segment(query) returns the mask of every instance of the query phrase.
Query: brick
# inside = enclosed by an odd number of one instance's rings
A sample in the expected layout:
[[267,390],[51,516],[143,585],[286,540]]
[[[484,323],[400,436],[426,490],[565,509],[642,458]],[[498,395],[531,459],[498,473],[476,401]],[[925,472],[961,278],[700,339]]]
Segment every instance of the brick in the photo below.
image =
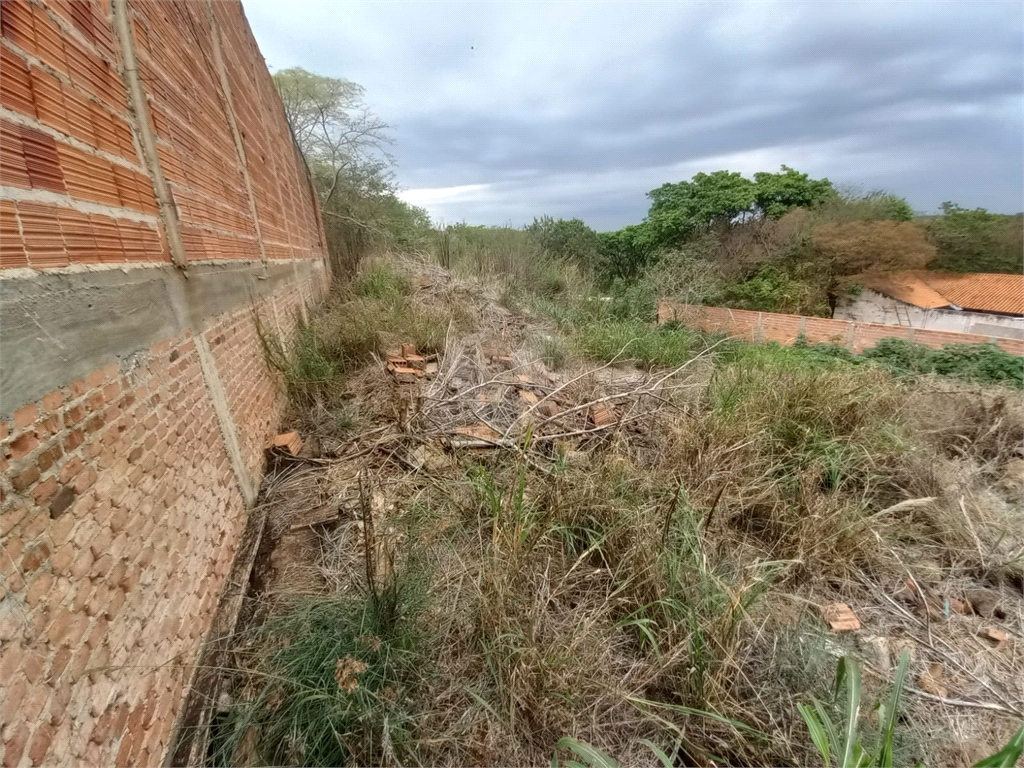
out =
[[83,469],[83,464],[80,457],[75,456],[62,467],[59,476],[60,481],[63,485],[68,483]]
[[48,591],[53,582],[53,578],[51,574],[43,572],[38,574],[35,579],[31,583],[25,596],[25,601],[30,605],[34,605],[38,604],[40,600]]
[[31,453],[38,445],[38,439],[34,433],[24,433],[10,443],[11,452],[13,459],[19,459],[24,457]]
[[66,425],[71,426],[80,422],[84,419],[87,413],[86,409],[83,405],[79,405],[67,409],[64,413],[64,421]]
[[64,393],[60,390],[52,392],[42,398],[42,403],[43,407],[46,411],[53,412],[57,411],[64,404]]
[[13,768],[18,765],[32,734],[26,724],[11,725],[9,729],[5,724],[13,722],[5,716],[3,764],[4,768]]
[[40,566],[48,557],[50,553],[49,547],[45,542],[41,542],[40,544],[27,551],[22,559],[21,566],[22,573],[29,573],[37,570]]
[[58,487],[57,481],[55,477],[51,477],[35,486],[32,491],[32,495],[37,504],[41,505],[48,501],[57,491]]
[[[21,669],[25,659],[28,655],[24,646],[20,643],[7,643],[3,650],[3,654],[0,654],[0,681],[5,687],[10,684],[15,674]],[[34,682],[33,679],[28,682]]]
[[51,692],[47,686],[35,686],[27,690],[20,712],[20,718],[27,722],[31,722],[35,720],[43,710]]
[[55,653],[47,674],[51,682],[59,680],[68,666],[73,656],[72,650],[66,647],[61,647]]
[[83,471],[74,478],[73,486],[77,494],[82,494],[94,485],[98,477],[98,473],[91,467],[86,467]]
[[73,451],[84,442],[84,431],[81,429],[77,429],[68,433],[64,438],[64,449],[67,454]]
[[39,766],[43,764],[44,760],[48,753],[53,736],[53,728],[48,722],[44,722],[37,727],[30,746],[28,754],[33,766]]
[[37,436],[49,436],[55,434],[61,430],[61,421],[59,416],[55,414],[51,414],[37,424]]
[[45,667],[46,658],[40,653],[36,652],[30,652],[23,657],[21,665],[21,670],[28,682],[33,685],[37,684],[42,677]]
[[112,540],[112,533],[108,527],[101,527],[95,534],[89,542],[90,550],[94,558],[99,558],[105,554]]
[[70,567],[71,576],[76,579],[82,579],[91,571],[94,559],[91,553],[88,549],[79,549],[75,560]]
[[[96,557],[90,570],[90,577],[94,580],[105,577],[112,567],[114,562],[112,557],[108,554],[101,554]],[[95,550],[92,554],[96,555]]]
[[119,383],[115,381],[105,386],[102,393],[104,400],[108,403],[115,401],[121,392]]
[[69,543],[58,549],[50,558],[51,567],[54,573],[65,575],[70,573],[70,567],[74,560],[76,553],[75,548]]
[[92,629],[89,634],[86,640],[86,645],[90,648],[94,649],[100,646],[107,639],[108,627],[108,620],[101,616],[96,619]]
[[121,589],[118,588],[111,590],[103,615],[110,619],[116,617],[118,612],[126,599],[125,593]]
[[37,406],[34,404],[29,404],[17,410],[13,413],[13,418],[16,429],[23,429],[34,423],[38,419],[39,413]]

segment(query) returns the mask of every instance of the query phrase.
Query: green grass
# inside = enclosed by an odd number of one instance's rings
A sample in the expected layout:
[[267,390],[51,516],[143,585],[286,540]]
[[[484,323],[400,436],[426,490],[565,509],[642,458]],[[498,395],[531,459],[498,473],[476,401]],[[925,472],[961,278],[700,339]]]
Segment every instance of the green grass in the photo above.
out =
[[350,283],[329,298],[309,323],[299,323],[290,338],[282,338],[258,317],[258,330],[268,364],[283,375],[292,401],[305,407],[321,400],[330,403],[341,388],[344,376],[367,362],[373,353],[383,354],[388,347],[411,342],[422,355],[441,352],[450,326],[462,331],[471,328],[475,320],[470,309],[453,298],[432,303],[416,302],[410,279],[384,262],[370,262]]
[[884,338],[874,347],[856,356],[842,346],[827,344],[808,345],[801,338],[790,348],[774,342],[756,344],[734,341],[722,347],[718,359],[724,364],[740,360],[761,360],[777,367],[811,367],[824,368],[873,364],[896,376],[909,378],[927,374],[936,374],[974,384],[1008,386],[1018,388],[1024,387],[1024,360],[1003,350],[994,344],[948,344],[937,350],[924,345],[896,338]]
[[415,723],[406,701],[407,688],[419,674],[417,615],[422,606],[422,588],[404,576],[385,585],[378,596],[301,598],[261,627],[259,642],[268,651],[257,663],[257,690],[255,696],[234,709],[223,727],[221,741],[214,745],[215,765],[229,765],[245,734],[254,728],[259,764],[285,765],[378,765],[393,762],[396,754],[411,757],[404,749]]

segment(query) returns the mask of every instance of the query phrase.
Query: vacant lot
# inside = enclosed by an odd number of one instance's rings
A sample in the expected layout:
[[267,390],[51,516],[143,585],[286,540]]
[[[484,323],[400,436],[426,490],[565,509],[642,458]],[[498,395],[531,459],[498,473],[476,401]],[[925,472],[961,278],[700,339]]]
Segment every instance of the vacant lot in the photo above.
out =
[[[865,751],[880,749],[890,719],[895,764],[968,765],[1002,748],[1024,717],[1022,575],[1024,401],[1020,391],[930,375],[898,376],[879,365],[778,347],[745,345],[645,323],[619,301],[578,295],[555,279],[463,277],[423,262],[372,262],[292,338],[266,333],[268,360],[281,371],[293,401],[292,424],[305,442],[299,457],[280,457],[261,492],[269,527],[214,733],[213,763],[247,765],[547,765],[555,763],[688,766],[823,764],[798,705],[807,704],[842,726],[848,706],[832,689],[839,658],[857,659],[863,682],[858,728]],[[903,656],[910,662],[898,713],[873,708],[888,695]],[[841,602],[856,616],[860,628],[840,632],[827,622]]]

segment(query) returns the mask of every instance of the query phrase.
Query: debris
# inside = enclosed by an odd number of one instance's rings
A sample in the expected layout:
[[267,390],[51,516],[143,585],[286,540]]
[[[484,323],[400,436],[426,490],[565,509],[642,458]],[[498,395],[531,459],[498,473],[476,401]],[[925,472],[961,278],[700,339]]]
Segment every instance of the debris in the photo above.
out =
[[559,414],[561,410],[557,404],[549,399],[550,400],[545,400],[539,403],[537,410],[540,414],[548,418],[553,418]]
[[425,374],[428,378],[436,375],[439,369],[438,363],[434,362],[429,362],[425,364],[424,369]]
[[417,351],[415,345],[410,343],[406,343],[401,345],[401,355],[407,359],[410,356],[417,356]]
[[589,412],[590,420],[594,426],[601,427],[609,425],[615,422],[615,414],[613,408],[603,403],[597,403],[590,406]]
[[973,611],[970,603],[959,599],[951,597],[948,600],[949,607],[951,612],[961,614],[969,614]]
[[429,472],[438,472],[451,466],[453,462],[450,456],[433,446],[425,447],[425,456],[424,467]]
[[302,441],[297,431],[279,434],[274,439],[271,447],[280,449],[294,456],[297,456],[302,447]]
[[360,660],[347,656],[337,660],[334,676],[338,684],[339,688],[342,692],[351,693],[355,691],[358,687],[358,674],[363,672],[368,668],[366,663]]
[[942,663],[932,663],[924,673],[919,677],[918,682],[920,688],[926,692],[936,696],[946,698],[949,694],[943,682],[944,672],[944,667]]
[[406,355],[405,358],[406,364],[410,367],[421,370],[425,368],[426,362],[424,357],[417,354],[410,355]]
[[456,427],[457,434],[482,440],[496,441],[501,439],[501,435],[482,421],[475,425]]
[[889,642],[888,638],[880,636],[863,636],[860,640],[866,655],[873,658],[873,663],[881,672],[886,673],[891,672],[891,660]]
[[414,368],[403,366],[395,366],[392,371],[393,374],[399,383],[415,383],[419,377],[423,376],[423,372]]
[[450,448],[473,448],[490,449],[499,447],[502,436],[483,422],[475,424],[477,425],[457,427],[455,431],[460,437],[449,439],[448,444]]
[[532,392],[532,391],[524,389],[519,389],[518,392],[520,399],[527,403],[532,404],[538,403],[539,399],[537,395]]
[[292,524],[289,528],[289,532],[293,533],[301,530],[313,527],[324,527],[334,525],[340,522],[342,517],[342,509],[330,505],[328,506],[322,506],[318,508],[298,522]]
[[1005,647],[1007,640],[1007,634],[1002,630],[992,627],[987,627],[979,633],[981,637],[995,644],[995,648],[999,649]]
[[420,469],[425,465],[427,454],[426,447],[421,445],[409,451],[405,459],[406,463],[413,469],[416,470]]
[[513,366],[513,362],[511,356],[505,355],[497,356],[491,358],[492,362],[496,363],[506,370],[510,370]]
[[835,603],[825,606],[821,609],[823,617],[830,626],[834,632],[842,632],[856,630],[860,629],[861,625],[859,620],[850,607],[844,603]]
[[967,590],[965,596],[973,612],[982,617],[990,618],[997,612],[998,596],[994,591],[983,589]]
[[517,379],[523,384],[529,386],[533,386],[535,383],[531,378],[525,375],[521,374],[517,374]]
[[916,658],[917,646],[913,639],[904,637],[902,638],[895,638],[890,641],[891,658],[901,657],[904,651],[908,651],[911,662]]

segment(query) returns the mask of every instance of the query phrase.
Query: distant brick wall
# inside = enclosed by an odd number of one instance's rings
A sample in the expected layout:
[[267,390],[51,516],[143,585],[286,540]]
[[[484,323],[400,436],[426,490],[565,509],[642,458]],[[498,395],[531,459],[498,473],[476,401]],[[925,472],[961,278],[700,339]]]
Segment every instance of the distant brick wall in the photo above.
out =
[[[285,407],[281,383],[265,366],[253,316],[282,331],[328,288],[329,278],[319,209],[269,75],[238,1],[132,1],[125,6],[116,0],[2,0],[0,14],[0,299],[4,367],[0,374],[0,741],[3,765],[158,765],[165,759],[199,656],[252,519],[249,505],[263,469],[263,450]],[[131,91],[135,73],[144,93],[145,125]],[[139,69],[133,74],[123,63],[133,47]],[[128,49],[117,18],[127,18]]]
[[1024,356],[1024,341],[975,335],[833,319],[748,311],[698,305],[689,305],[663,300],[658,304],[658,321],[662,323],[674,320],[708,333],[724,333],[730,336],[756,342],[772,341],[791,346],[801,334],[810,344],[831,343],[845,347],[858,354],[873,347],[884,338],[897,338],[909,340],[937,349],[952,343],[995,343],[1009,353]]

